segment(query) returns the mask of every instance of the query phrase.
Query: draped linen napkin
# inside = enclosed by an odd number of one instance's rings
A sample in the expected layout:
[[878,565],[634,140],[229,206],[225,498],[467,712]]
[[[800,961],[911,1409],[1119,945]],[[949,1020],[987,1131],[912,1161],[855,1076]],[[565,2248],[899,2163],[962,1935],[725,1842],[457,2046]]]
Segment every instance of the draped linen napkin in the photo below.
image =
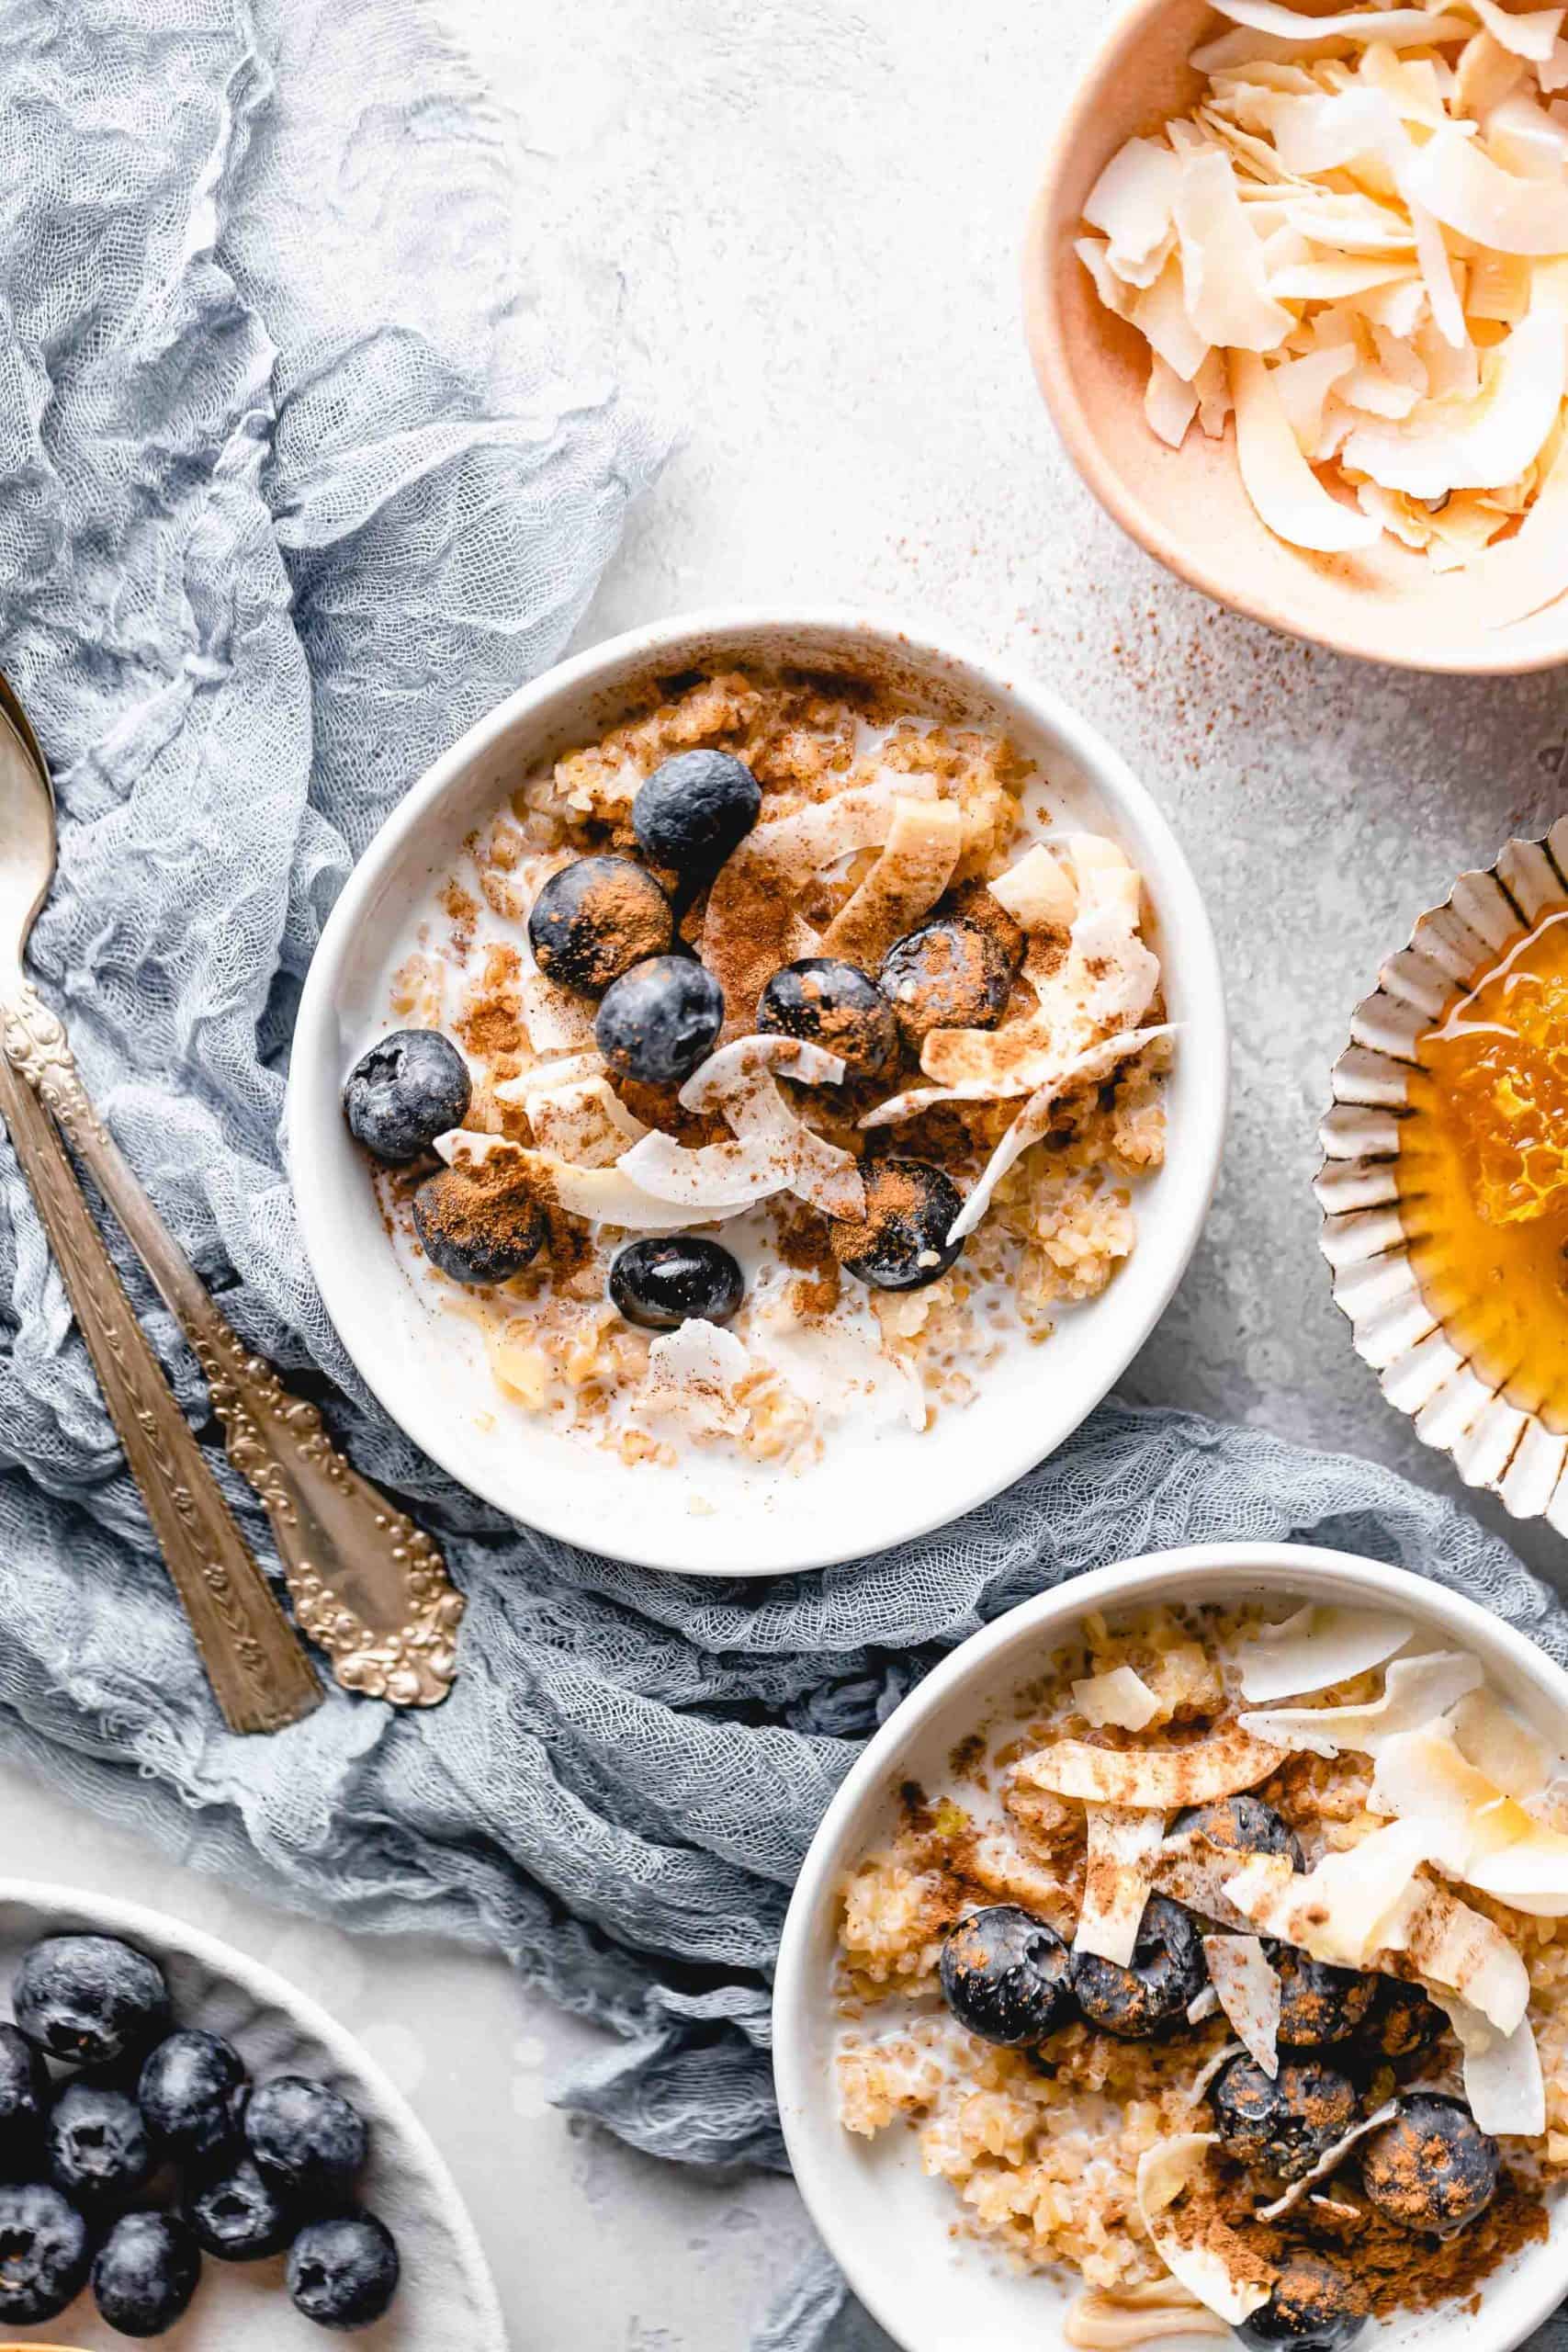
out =
[[[39,979],[66,1013],[96,1101],[241,1334],[321,1399],[339,1441],[435,1527],[469,1599],[461,1682],[441,1711],[407,1716],[334,1692],[310,1720],[266,1741],[228,1736],[211,1702],[8,1148],[0,1148],[0,1747],[96,1810],[263,1894],[367,1930],[438,1929],[503,1952],[525,1978],[615,2032],[607,2057],[567,2098],[643,2150],[685,2162],[783,2162],[769,2059],[769,1978],[788,1891],[821,1810],[863,1740],[940,1654],[1007,1606],[1093,1564],[1201,1537],[1313,1537],[1402,1562],[1477,1596],[1568,1660],[1564,1613],[1506,1550],[1450,1507],[1378,1470],[1177,1415],[1106,1406],[1050,1464],[960,1525],[877,1559],[763,1587],[652,1576],[531,1534],[451,1485],[374,1408],[334,1339],[302,1260],[276,1143],[291,1019],[310,950],[348,866],[405,786],[463,727],[559,653],[664,443],[618,386],[589,301],[562,318],[570,278],[521,260],[507,123],[420,0],[0,0],[0,658],[35,719],[61,788],[62,865],[33,947]],[[773,2352],[805,2352],[839,2328],[843,2292],[825,2260],[811,2268],[766,2331]],[[197,1420],[203,1389],[169,1319],[133,1269],[131,1291]],[[217,1475],[265,1556],[257,1505],[220,1458]]]

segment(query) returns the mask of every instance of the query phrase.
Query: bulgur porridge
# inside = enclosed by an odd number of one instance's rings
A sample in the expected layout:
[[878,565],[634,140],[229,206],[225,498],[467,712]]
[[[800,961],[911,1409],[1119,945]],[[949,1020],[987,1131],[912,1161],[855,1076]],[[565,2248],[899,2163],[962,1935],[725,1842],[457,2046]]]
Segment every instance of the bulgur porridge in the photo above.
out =
[[360,1055],[344,1090],[349,1127],[374,1159],[383,1215],[408,1273],[479,1327],[499,1406],[576,1430],[631,1461],[674,1462],[688,1442],[767,1464],[804,1466],[846,1422],[923,1428],[971,1399],[1010,1347],[1047,1341],[1060,1315],[1101,1293],[1135,1245],[1134,1190],[1165,1156],[1163,1081],[1172,1050],[1140,875],[1109,837],[1052,824],[1050,785],[999,731],[947,724],[855,680],[728,671],[670,681],[603,737],[523,777],[432,892],[391,963],[380,1035]]
[[903,1786],[893,1839],[853,1869],[839,1892],[835,2067],[840,2122],[856,2135],[912,2132],[923,2172],[951,2185],[954,2237],[977,2239],[1073,2285],[1066,2340],[1101,2348],[1235,2327],[1248,2345],[1340,2352],[1371,2322],[1440,2306],[1476,2308],[1487,2277],[1546,2233],[1568,2162],[1568,1763],[1488,1682],[1481,1664],[1393,1611],[1273,1603],[1092,1614],[1025,1688],[953,1751],[942,1786]]

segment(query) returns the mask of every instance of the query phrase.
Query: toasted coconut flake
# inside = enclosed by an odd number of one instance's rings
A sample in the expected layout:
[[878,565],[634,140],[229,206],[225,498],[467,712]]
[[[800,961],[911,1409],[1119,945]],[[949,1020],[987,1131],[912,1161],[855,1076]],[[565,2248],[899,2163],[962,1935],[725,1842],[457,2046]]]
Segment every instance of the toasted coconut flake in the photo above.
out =
[[1264,2222],[1275,2221],[1289,2211],[1308,2194],[1314,2184],[1337,2170],[1351,2148],[1368,2134],[1394,2118],[1398,2111],[1397,2102],[1389,2101],[1341,2136],[1318,2160],[1310,2171],[1290,2186],[1280,2196],[1257,2209],[1255,2218]]
[[675,1201],[649,1193],[620,1166],[587,1169],[548,1154],[512,1146],[520,1171],[533,1181],[542,1198],[569,1214],[597,1223],[647,1234],[678,1232],[692,1225],[720,1221],[750,1204],[748,1195],[698,1204],[689,1200]]
[[[1213,2082],[1235,2057],[1247,2054],[1244,2044],[1237,2039],[1225,2042],[1207,2059],[1182,2094],[1187,2104],[1193,2107],[1201,2100]],[[1203,1988],[1211,1998],[1205,2016],[1219,2013],[1220,2005],[1217,1994],[1212,1984]],[[1198,2006],[1196,2001],[1189,2006],[1189,2022],[1196,2022],[1191,2016],[1191,2010]]]
[[1179,378],[1156,351],[1153,358],[1144,402],[1145,418],[1158,437],[1172,448],[1180,448],[1199,409],[1199,397],[1194,386]]
[[1546,2129],[1545,2088],[1538,2046],[1528,2015],[1507,2034],[1499,2034],[1469,2002],[1433,1987],[1429,1996],[1447,2016],[1461,2049],[1464,2091],[1474,2120],[1483,2131],[1523,2136],[1537,2136]]
[[1123,1665],[1100,1675],[1074,1681],[1071,1686],[1073,1698],[1078,1713],[1096,1728],[1110,1725],[1135,1732],[1143,1729],[1159,1711],[1159,1702],[1134,1669]]
[[1338,1967],[1362,1968],[1403,1924],[1404,1897],[1429,1855],[1429,1840],[1420,1826],[1399,1821],[1367,1837],[1352,1849],[1326,1853],[1310,1872],[1293,1871],[1287,1858],[1269,1855],[1250,1857],[1225,1884],[1226,1897],[1262,1932],[1308,1952],[1314,1959]]
[[[1528,1970],[1518,1951],[1493,1922],[1439,1887],[1416,1884],[1407,1894],[1404,1919],[1387,1936],[1386,1953],[1400,1954],[1423,1981],[1464,1996],[1503,2035],[1511,2035],[1527,2011],[1530,1989]],[[1373,1956],[1373,1967],[1389,1967],[1384,1954]],[[1388,1973],[1409,1973],[1393,1967]]]
[[1149,268],[1156,254],[1162,254],[1171,230],[1173,206],[1180,174],[1179,162],[1168,147],[1144,138],[1130,140],[1109,162],[1085,203],[1084,217],[1108,238],[1111,268],[1128,284],[1147,285],[1157,271]]
[[1461,37],[1470,29],[1461,17],[1415,7],[1345,11],[1319,16],[1297,13],[1270,0],[1214,0],[1215,11],[1236,25],[1293,45],[1314,47],[1325,41],[1346,41],[1355,44],[1386,43],[1393,48],[1428,46]]
[[1037,842],[1010,867],[987,884],[987,890],[1027,934],[1070,928],[1077,910],[1077,891],[1070,874],[1048,845]]
[[1405,424],[1364,424],[1346,442],[1345,464],[1423,501],[1439,499],[1457,490],[1513,481],[1535,460],[1555,423],[1568,385],[1568,337],[1561,311],[1551,304],[1537,305],[1501,345],[1483,356],[1482,390],[1472,402],[1422,404]]
[[1180,2225],[1181,2202],[1206,2168],[1208,2149],[1217,2144],[1217,2134],[1179,2134],[1145,2150],[1138,2160],[1135,2199],[1148,2236],[1168,2269],[1203,2306],[1232,2326],[1237,2326],[1269,2299],[1271,2285],[1263,2267],[1235,2233],[1210,2214],[1204,2214],[1201,2238],[1185,2235]]
[[735,1335],[703,1318],[691,1318],[672,1331],[659,1335],[649,1345],[648,1374],[637,1401],[640,1409],[650,1417],[671,1414],[703,1432],[733,1435],[743,1433],[750,1419],[750,1409],[737,1400],[733,1391],[749,1368],[748,1351]]
[[1250,1702],[1266,1702],[1327,1690],[1385,1663],[1414,1636],[1414,1621],[1395,1612],[1355,1609],[1331,1604],[1309,1604],[1283,1623],[1264,1628],[1237,1652],[1240,1693]]
[[1540,1794],[1553,1776],[1555,1760],[1546,1740],[1484,1685],[1464,1697],[1448,1718],[1461,1753],[1510,1796],[1523,1803]]
[[1280,2013],[1280,1981],[1257,1936],[1219,1934],[1202,1938],[1204,1953],[1221,2007],[1248,2054],[1272,2081],[1277,2075],[1279,2065],[1277,2037]]
[[1195,2026],[1220,2013],[1219,2000],[1213,1985],[1210,1983],[1205,1984],[1189,2004],[1185,2014],[1189,2024]]
[[1207,345],[1258,352],[1273,349],[1292,328],[1292,315],[1268,293],[1262,249],[1242,207],[1231,164],[1223,151],[1213,149],[1183,158],[1174,205],[1188,313],[1193,332]]
[[572,1053],[575,1049],[593,1047],[594,1006],[589,1001],[573,996],[536,971],[524,975],[517,983],[517,994],[524,1022],[532,1048],[538,1053]]
[[1543,64],[1551,61],[1556,42],[1562,30],[1565,11],[1562,7],[1517,13],[1494,0],[1469,0],[1485,28],[1501,47],[1521,59]]
[[1136,1810],[1091,1804],[1087,1806],[1087,1854],[1084,1893],[1074,1944],[1075,1951],[1096,1954],[1123,1968],[1131,1964],[1138,1929],[1151,1886],[1150,1869],[1163,1839],[1164,1815],[1156,1810]]
[[1470,1654],[1442,1652],[1408,1659],[1394,1659],[1385,1673],[1383,1693],[1378,1700],[1363,1704],[1315,1709],[1278,1709],[1249,1711],[1238,1719],[1244,1731],[1287,1749],[1306,1751],[1331,1758],[1348,1750],[1375,1755],[1383,1740],[1422,1725],[1442,1713],[1485,1680],[1481,1662]]
[[1218,1799],[1252,1788],[1280,1765],[1284,1750],[1233,1728],[1185,1745],[1156,1748],[1114,1750],[1075,1740],[1057,1741],[1023,1758],[1015,1768],[1015,1777],[1025,1784],[1087,1802],[1144,1809],[1168,1810]]
[[1165,2279],[1147,2286],[1119,2289],[1113,2293],[1082,2290],[1069,2304],[1063,2324],[1063,2339],[1077,2352],[1134,2352],[1132,2348],[1168,2335],[1211,2335],[1223,2337],[1228,2333],[1224,2324],[1202,2306],[1174,2280]]
[[823,953],[874,970],[894,943],[920,921],[945,890],[961,854],[963,821],[957,802],[900,798],[896,802],[885,845],[877,861],[823,934]]
[[695,1112],[720,1108],[739,1140],[772,1150],[781,1169],[787,1169],[786,1187],[832,1216],[849,1218],[864,1216],[864,1185],[852,1154],[816,1133],[788,1106],[775,1081],[780,1075],[807,1085],[841,1084],[845,1073],[843,1060],[807,1041],[761,1034],[736,1039],[709,1057],[681,1090],[682,1106]]
[[619,1157],[618,1170],[644,1193],[657,1199],[698,1209],[754,1203],[789,1190],[795,1172],[794,1153],[782,1150],[765,1136],[737,1137],[696,1148],[682,1147],[665,1133],[654,1131]]
[[1182,1904],[1186,1908],[1234,1933],[1253,1933],[1253,1922],[1232,1903],[1224,1889],[1235,1872],[1235,1853],[1223,1850],[1197,1834],[1186,1832],[1167,1839],[1154,1865],[1153,1881],[1156,1890]]
[[1249,350],[1235,350],[1228,357],[1236,417],[1238,458],[1245,488],[1262,521],[1279,537],[1297,547],[1321,552],[1347,552],[1372,545],[1381,535],[1380,526],[1360,513],[1339,503],[1322,484],[1303,457],[1265,362]]
[[1122,1062],[1148,1045],[1175,1034],[1173,1024],[1162,1024],[1146,1030],[1126,1032],[1089,1047],[1035,1091],[1000,1140],[949,1233],[949,1243],[964,1238],[976,1228],[989,1207],[998,1183],[1025,1151],[1047,1133],[1055,1104],[1070,1086],[1089,1080],[1105,1081]]
[[1404,171],[1405,191],[1447,226],[1483,246],[1506,253],[1547,257],[1568,252],[1568,187],[1552,187],[1504,172],[1481,151],[1477,141],[1454,127],[1438,133],[1412,157]]
[[610,1165],[628,1146],[640,1140],[649,1130],[622,1104],[604,1074],[525,1090],[521,1100],[538,1148],[581,1166],[597,1168]]

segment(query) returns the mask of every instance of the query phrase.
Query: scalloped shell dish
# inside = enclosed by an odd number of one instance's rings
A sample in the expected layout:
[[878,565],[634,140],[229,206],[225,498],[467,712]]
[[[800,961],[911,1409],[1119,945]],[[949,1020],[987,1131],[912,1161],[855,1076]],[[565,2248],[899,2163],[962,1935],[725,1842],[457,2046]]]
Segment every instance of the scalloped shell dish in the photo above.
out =
[[1552,1432],[1536,1414],[1517,1408],[1481,1374],[1428,1306],[1411,1262],[1398,1200],[1395,1165],[1419,1041],[1485,961],[1557,906],[1568,907],[1568,820],[1565,817],[1540,842],[1511,841],[1492,869],[1463,874],[1445,904],[1420,916],[1408,946],[1382,968],[1378,989],[1356,1009],[1348,1046],[1332,1070],[1333,1103],[1319,1131],[1325,1159],[1314,1189],[1325,1216],[1319,1243],[1333,1272],[1335,1299],[1351,1322],[1357,1351],[1377,1374],[1385,1397],[1412,1419],[1422,1442],[1450,1456],[1466,1484],[1495,1492],[1516,1518],[1541,1517],[1568,1534],[1568,1436]]

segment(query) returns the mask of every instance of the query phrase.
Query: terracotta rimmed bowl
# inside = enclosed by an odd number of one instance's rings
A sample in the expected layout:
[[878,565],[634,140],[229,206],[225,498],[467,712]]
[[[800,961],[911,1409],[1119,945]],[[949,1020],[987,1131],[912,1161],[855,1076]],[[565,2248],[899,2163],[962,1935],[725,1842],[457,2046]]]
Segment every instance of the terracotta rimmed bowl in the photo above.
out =
[[[1149,358],[1143,336],[1104,310],[1073,245],[1084,231],[1082,205],[1105,164],[1129,136],[1151,134],[1194,105],[1203,82],[1186,61],[1201,41],[1231,28],[1205,0],[1131,0],[1086,68],[1066,107],[1028,228],[1023,261],[1025,326],[1036,375],[1059,435],[1089,491],[1134,540],[1177,575],[1245,616],[1348,655],[1419,671],[1511,675],[1568,662],[1568,596],[1518,626],[1496,630],[1482,616],[1474,571],[1433,575],[1422,557],[1385,537],[1370,550],[1329,557],[1295,549],[1276,538],[1257,517],[1241,483],[1232,423],[1222,441],[1210,443],[1194,425],[1180,451],[1168,449],[1149,428],[1142,411]],[[1041,91],[1049,91],[1049,31],[1041,18]],[[1337,0],[1292,0],[1302,13],[1326,14]]]
[[[1064,2343],[1063,2320],[1077,2281],[1015,2268],[999,2252],[955,2233],[964,2210],[942,2179],[924,2176],[914,2134],[891,2128],[868,2143],[839,2124],[832,2063],[839,2022],[833,2008],[838,1890],[846,1873],[901,1825],[900,1789],[910,1781],[939,1787],[953,1747],[1041,1671],[1046,1655],[1090,1613],[1145,1603],[1299,1600],[1395,1609],[1447,1645],[1473,1651],[1497,1690],[1553,1743],[1568,1735],[1568,1676],[1529,1640],[1474,1603],[1398,1567],[1319,1547],[1220,1542],[1145,1556],[1092,1571],[1015,1608],[960,1645],[897,1709],[869,1744],[829,1805],[804,1861],[784,1928],[773,2002],[774,2072],[786,2148],[798,2186],[818,2232],[861,2301],[904,2352],[951,2352],[973,2346],[993,2352],[1034,2352]],[[1512,2352],[1563,2300],[1568,2199],[1550,2207],[1551,2234],[1492,2274],[1478,2309],[1463,2303],[1370,2327],[1355,2352]],[[1174,2351],[1214,2352],[1214,2336],[1172,2336]]]
[[[696,1574],[752,1577],[796,1572],[876,1551],[952,1521],[996,1494],[1054,1450],[1116,1382],[1159,1317],[1196,1245],[1218,1172],[1227,1098],[1228,1032],[1213,936],[1190,867],[1152,798],[1104,739],[1039,683],[889,623],[842,614],[795,616],[732,612],[671,620],[617,639],[562,664],[481,720],[412,789],[362,859],[327,923],[304,989],[292,1050],[286,1123],[288,1161],[303,1243],[333,1321],[364,1378],[393,1418],[447,1471],[513,1517],[549,1534],[640,1565]],[[351,1062],[384,1027],[389,956],[464,839],[537,763],[604,731],[655,682],[695,668],[790,665],[881,684],[937,717],[1003,729],[1043,768],[1056,820],[1112,833],[1144,875],[1170,1015],[1181,1027],[1169,1088],[1167,1165],[1137,1192],[1138,1246],[1100,1298],[1063,1314],[1052,1341],[927,1432],[845,1424],[820,1461],[799,1472],[688,1456],[676,1464],[632,1464],[501,1406],[476,1328],[404,1274],[382,1224],[368,1170],[343,1120],[339,1091]]]
[[1568,906],[1568,818],[1540,842],[1511,841],[1492,869],[1463,874],[1445,904],[1420,916],[1407,948],[1382,967],[1377,989],[1356,1009],[1349,1044],[1332,1071],[1333,1103],[1319,1130],[1325,1160],[1314,1188],[1325,1216],[1319,1242],[1333,1272],[1334,1297],[1351,1323],[1358,1352],[1375,1371],[1389,1403],[1410,1417],[1423,1443],[1450,1455],[1467,1485],[1495,1492],[1516,1518],[1541,1517],[1568,1534],[1568,1441],[1482,1375],[1427,1303],[1414,1270],[1400,1212],[1396,1168],[1411,1072],[1419,1066],[1419,1040],[1480,968],[1552,909]]

